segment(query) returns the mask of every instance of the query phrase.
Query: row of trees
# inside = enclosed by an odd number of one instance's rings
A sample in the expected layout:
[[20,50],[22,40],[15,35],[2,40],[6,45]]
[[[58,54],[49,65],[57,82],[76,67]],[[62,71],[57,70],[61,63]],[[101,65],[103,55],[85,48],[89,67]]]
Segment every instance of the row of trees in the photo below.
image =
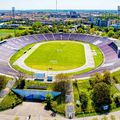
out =
[[[117,30],[112,27],[100,27],[93,25],[93,24],[92,22],[90,26],[86,26],[80,21],[72,21],[74,22],[69,21],[64,23],[62,22],[57,23],[57,24],[53,22],[53,24],[51,25],[45,25],[41,24],[38,20],[38,22],[34,22],[31,26],[27,27],[20,26],[16,29],[22,30],[24,31],[15,31],[15,35],[13,35],[16,37],[28,35],[35,34],[50,33],[56,33],[60,32],[67,33],[76,33],[89,34],[96,35],[105,36],[112,37],[118,39],[120,39],[120,29]],[[0,38],[1,40],[6,39],[14,36],[9,35],[6,35],[8,36],[2,37]],[[79,26],[76,28],[75,29],[74,24],[78,24]],[[73,29],[74,27],[74,31]]]
[[64,23],[57,24],[53,24],[53,26],[43,25],[39,22],[35,22],[32,26],[31,28],[27,29],[26,29],[22,32],[21,33],[19,32],[16,33],[15,36],[27,35],[32,34],[50,33],[56,33],[61,32],[68,33],[73,32],[78,33],[89,34],[98,35],[112,37],[118,39],[120,39],[120,31],[119,29],[117,30],[112,27],[102,27],[94,26],[92,23],[91,26],[87,26],[86,28],[83,24],[79,24],[81,25],[77,27],[75,31],[72,30],[73,26],[72,22],[69,26],[69,24],[62,24]]
[[[99,73],[97,73],[94,75],[92,77],[89,81],[90,87],[90,96],[87,92],[80,90],[78,89],[80,89],[78,85],[78,82],[76,81],[75,80],[74,84],[76,87],[78,92],[79,98],[80,103],[76,103],[77,106],[79,106],[80,104],[82,111],[86,111],[88,104],[88,103],[90,99],[92,100],[92,104],[97,112],[100,112],[105,110],[104,106],[105,108],[106,106],[108,111],[110,109],[110,105],[112,102],[111,94],[111,90],[112,80],[110,72],[106,71],[105,70],[103,74]],[[117,97],[116,99],[118,100]]]

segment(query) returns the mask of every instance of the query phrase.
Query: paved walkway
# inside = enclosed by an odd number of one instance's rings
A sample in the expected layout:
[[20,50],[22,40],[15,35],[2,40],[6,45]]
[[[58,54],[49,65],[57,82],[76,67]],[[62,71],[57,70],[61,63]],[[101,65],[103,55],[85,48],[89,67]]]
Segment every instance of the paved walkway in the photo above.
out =
[[17,115],[20,119],[21,120],[26,120],[27,116],[31,115],[31,119],[29,120],[62,120],[62,118],[64,119],[63,120],[65,119],[62,117],[58,115],[56,117],[52,117],[51,114],[53,112],[44,110],[45,105],[41,104],[42,103],[27,102],[23,102],[23,104],[18,106],[13,109],[8,110],[1,112],[0,113],[0,120],[14,120],[14,119]]
[[3,89],[0,93],[0,99],[1,97],[0,102],[4,97],[5,96],[9,93],[9,92],[11,88],[12,88],[15,83],[16,80],[9,80],[5,88],[6,89]]
[[61,73],[68,73],[81,71],[87,68],[94,68],[95,67],[93,55],[90,47],[89,44],[81,43],[79,44],[82,44],[84,46],[86,59],[86,63],[81,67],[74,69],[70,70],[56,71],[49,71],[37,70],[29,67],[24,63],[25,59],[35,51],[40,45],[45,44],[47,43],[45,42],[43,43],[39,43],[32,47],[31,50],[30,50],[18,59],[14,64],[15,65],[17,65],[23,69],[28,70],[26,71],[30,71],[36,73],[47,73],[49,75],[55,75]]
[[[59,115],[55,116],[57,117],[52,117],[51,114],[53,112],[44,110],[44,106],[46,106],[40,103],[24,102],[23,103],[23,104],[18,106],[13,109],[8,110],[1,112],[0,113],[0,120],[14,120],[16,116],[17,117],[18,115],[19,119],[20,120],[26,120],[27,116],[30,115],[31,115],[31,119],[29,120],[69,120]],[[99,115],[99,116],[78,118],[74,118],[73,120],[93,120],[93,118],[98,118],[98,120],[102,120],[100,119],[104,117],[104,115]],[[116,119],[114,120],[120,120],[120,111],[116,112],[110,113],[107,115],[106,115],[108,119],[106,120],[111,120],[110,117],[112,115],[114,115]]]
[[65,114],[66,118],[71,118],[69,117],[74,118],[75,117],[75,113],[74,100],[73,89],[73,85],[72,81],[69,85],[69,92],[70,93],[66,94],[66,99],[65,97],[66,101]]

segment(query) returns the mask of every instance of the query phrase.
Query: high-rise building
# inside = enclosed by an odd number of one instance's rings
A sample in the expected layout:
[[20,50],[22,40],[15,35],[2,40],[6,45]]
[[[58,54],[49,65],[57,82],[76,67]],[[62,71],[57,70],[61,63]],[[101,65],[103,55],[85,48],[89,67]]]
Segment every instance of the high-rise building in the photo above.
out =
[[12,7],[12,18],[16,17],[15,16],[15,7]]
[[120,15],[120,6],[118,6],[118,15]]

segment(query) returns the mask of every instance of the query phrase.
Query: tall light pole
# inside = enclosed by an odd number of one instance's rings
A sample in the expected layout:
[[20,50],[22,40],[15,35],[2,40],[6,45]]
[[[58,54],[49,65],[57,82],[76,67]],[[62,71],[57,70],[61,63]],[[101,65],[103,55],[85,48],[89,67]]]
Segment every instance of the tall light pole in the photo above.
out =
[[119,20],[120,14],[120,6],[118,6],[118,23],[116,24],[119,24]]
[[[15,19],[15,7],[12,7],[12,19],[14,25]],[[14,30],[14,36],[15,38],[16,31],[15,27]]]
[[56,0],[56,11],[57,13],[58,5],[58,1]]

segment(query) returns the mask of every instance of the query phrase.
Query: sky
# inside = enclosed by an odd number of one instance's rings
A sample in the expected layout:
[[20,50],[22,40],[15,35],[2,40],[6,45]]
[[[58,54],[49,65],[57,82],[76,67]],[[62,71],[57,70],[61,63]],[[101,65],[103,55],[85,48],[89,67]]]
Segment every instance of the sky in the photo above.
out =
[[[117,6],[120,5],[120,0],[57,0],[58,2],[58,9],[80,9],[78,10],[83,9],[112,9],[117,10]],[[10,10],[13,6],[17,9],[21,10],[32,9],[55,9],[56,7],[56,0],[0,0],[0,9],[3,10]]]

